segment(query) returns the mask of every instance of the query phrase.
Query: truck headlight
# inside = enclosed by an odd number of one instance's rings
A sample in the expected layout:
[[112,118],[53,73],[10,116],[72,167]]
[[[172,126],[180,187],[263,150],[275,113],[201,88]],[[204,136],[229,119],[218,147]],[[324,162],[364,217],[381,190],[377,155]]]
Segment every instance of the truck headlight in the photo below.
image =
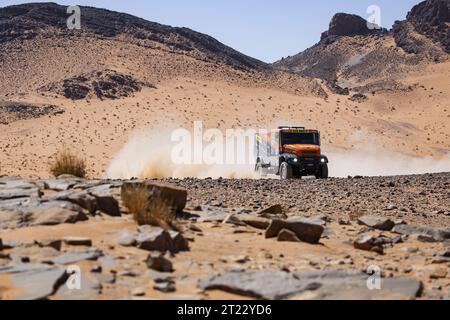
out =
[[321,160],[321,163],[325,163],[326,162],[325,158],[321,158],[320,162]]
[[299,162],[298,161],[298,158],[294,158],[293,161],[295,163]]

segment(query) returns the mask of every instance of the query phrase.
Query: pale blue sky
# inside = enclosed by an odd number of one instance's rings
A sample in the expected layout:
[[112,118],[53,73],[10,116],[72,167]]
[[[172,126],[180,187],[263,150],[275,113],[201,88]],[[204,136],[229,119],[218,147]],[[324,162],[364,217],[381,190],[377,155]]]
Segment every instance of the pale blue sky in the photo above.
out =
[[[212,36],[224,43],[243,53],[267,62],[273,62],[283,57],[295,54],[315,44],[320,38],[321,33],[327,29],[331,17],[338,12],[354,13],[368,18],[366,11],[370,5],[378,5],[381,9],[381,25],[390,28],[395,20],[405,19],[407,12],[421,0],[311,0],[307,1],[295,0],[151,0],[144,1],[132,0],[123,1],[89,0],[68,1],[61,0],[56,3],[67,5],[74,4],[91,6],[129,13],[152,21],[174,26],[187,27]],[[0,0],[0,7],[17,4],[25,1],[16,1]],[[46,1],[32,1],[36,2],[48,2]]]

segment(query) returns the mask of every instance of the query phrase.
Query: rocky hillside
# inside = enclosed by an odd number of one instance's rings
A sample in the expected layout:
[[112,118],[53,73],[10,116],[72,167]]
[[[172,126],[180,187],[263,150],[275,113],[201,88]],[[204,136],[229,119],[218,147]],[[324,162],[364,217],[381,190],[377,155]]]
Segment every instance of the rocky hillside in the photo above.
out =
[[161,45],[178,52],[194,56],[201,53],[208,59],[218,62],[224,62],[236,68],[262,68],[267,67],[264,63],[240,53],[209,36],[186,28],[178,28],[147,21],[130,15],[91,7],[81,7],[82,17],[82,31],[72,31],[67,28],[66,21],[69,16],[66,11],[67,7],[51,3],[31,3],[7,7],[0,9],[0,43],[9,42],[16,39],[27,40],[42,36],[46,37],[63,36],[77,36],[81,34],[85,36],[96,36],[104,38],[114,38],[125,36],[143,45]]
[[[200,80],[216,80],[237,83],[244,86],[259,87],[277,87],[293,92],[317,95],[321,90],[315,81],[277,71],[269,65],[240,53],[209,36],[189,29],[162,25],[129,15],[91,7],[81,7],[81,30],[68,30],[66,21],[70,15],[66,13],[67,7],[52,3],[33,3],[0,8],[0,61],[4,62],[0,66],[0,100],[10,101],[12,97],[32,95],[37,94],[52,98],[56,95],[70,99],[77,98],[89,99],[98,97],[103,99],[127,97],[149,84],[152,89],[159,82],[179,77],[194,78]],[[103,94],[96,90],[95,84],[108,82],[106,91],[118,91]],[[112,81],[103,78],[105,73],[120,74]],[[86,79],[89,83],[81,84],[79,79]]]
[[428,0],[414,7],[405,20],[396,22],[391,31],[380,29],[369,29],[366,21],[359,16],[340,13],[335,15],[330,24],[329,30],[323,33],[320,42],[314,46],[294,56],[283,59],[274,64],[278,69],[289,70],[302,75],[320,78],[329,82],[332,89],[340,93],[347,93],[346,88],[368,91],[391,90],[407,90],[397,80],[409,72],[416,71],[426,65],[447,61],[449,57],[448,43],[450,38],[449,19],[450,2],[446,0]]

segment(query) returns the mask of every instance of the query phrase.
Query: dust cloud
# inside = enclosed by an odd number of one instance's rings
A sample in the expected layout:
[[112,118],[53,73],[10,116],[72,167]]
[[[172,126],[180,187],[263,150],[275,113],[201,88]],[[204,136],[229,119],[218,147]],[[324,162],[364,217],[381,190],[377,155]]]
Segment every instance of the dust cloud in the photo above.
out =
[[330,162],[329,167],[330,176],[337,177],[358,176],[386,176],[405,175],[446,172],[450,172],[450,154],[440,159],[435,159],[431,157],[416,157],[390,151],[384,151],[374,148],[369,148],[361,147],[361,148],[345,151],[332,151],[327,154]]
[[172,158],[172,152],[174,144],[171,140],[171,135],[173,130],[167,130],[160,131],[141,130],[136,132],[118,154],[114,157],[107,170],[106,175],[108,179],[128,179],[132,178],[149,179],[178,178],[218,178],[243,179],[245,178],[252,179],[257,177],[254,171],[254,164],[242,165],[178,165],[173,163]]
[[[170,140],[173,130],[141,130],[136,132],[118,154],[114,157],[107,170],[106,177],[110,179],[125,179],[136,178],[145,179],[186,178],[191,177],[198,178],[219,178],[252,179],[257,177],[254,171],[254,164],[242,165],[177,165],[172,162],[171,156],[174,143]],[[416,157],[377,148],[375,143],[361,143],[354,144],[353,150],[342,150],[324,146],[323,151],[329,159],[329,171],[330,177],[364,176],[387,176],[446,172],[450,172],[450,154],[438,160],[431,157]]]

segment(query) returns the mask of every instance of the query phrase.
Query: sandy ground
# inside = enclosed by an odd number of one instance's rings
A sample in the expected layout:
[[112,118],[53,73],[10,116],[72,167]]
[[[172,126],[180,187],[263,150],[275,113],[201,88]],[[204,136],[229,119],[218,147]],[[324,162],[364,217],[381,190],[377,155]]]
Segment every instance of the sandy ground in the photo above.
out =
[[[20,102],[60,105],[67,111],[61,115],[19,121],[2,126],[0,163],[2,174],[30,177],[48,177],[48,163],[56,151],[65,145],[87,160],[90,177],[103,177],[110,163],[138,129],[144,130],[157,140],[167,139],[175,128],[193,129],[193,121],[203,121],[204,128],[217,128],[223,130],[234,128],[270,128],[284,124],[302,124],[308,127],[321,129],[323,137],[323,151],[339,155],[353,152],[354,156],[387,159],[406,157],[428,157],[445,160],[440,171],[448,170],[449,130],[449,120],[448,89],[450,85],[448,74],[449,63],[430,67],[431,71],[424,75],[408,78],[404,82],[415,86],[413,92],[378,93],[362,103],[352,102],[345,96],[332,95],[328,100],[291,94],[281,90],[234,86],[222,81],[200,81],[183,78],[162,82],[157,89],[145,89],[130,98],[106,101],[97,100],[74,102],[66,99],[37,96],[26,96]],[[434,162],[424,162],[423,172],[432,171]],[[154,150],[155,146],[150,143],[141,147],[145,149],[150,148]]]

